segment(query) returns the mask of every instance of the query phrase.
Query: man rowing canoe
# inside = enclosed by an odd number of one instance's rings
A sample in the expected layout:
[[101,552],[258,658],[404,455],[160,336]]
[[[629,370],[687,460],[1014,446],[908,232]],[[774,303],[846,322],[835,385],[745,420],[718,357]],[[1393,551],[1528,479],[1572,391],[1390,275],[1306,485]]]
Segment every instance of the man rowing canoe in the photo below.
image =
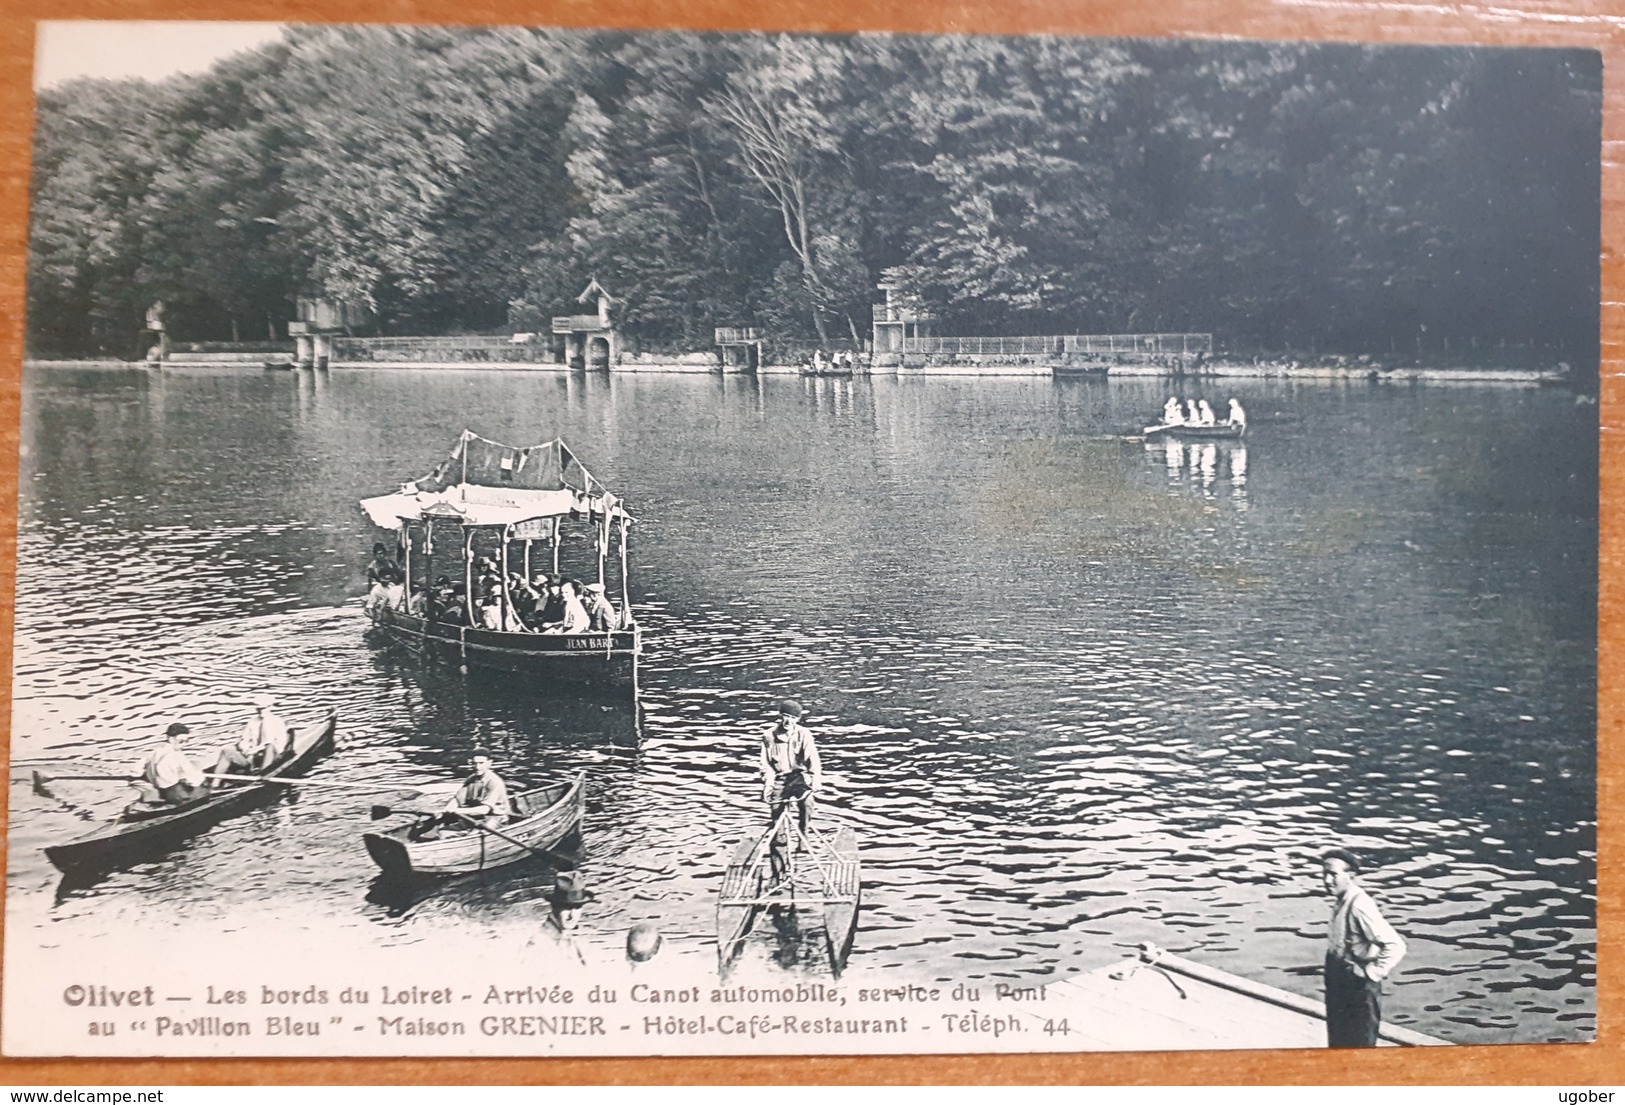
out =
[[210,786],[203,772],[188,758],[179,740],[191,731],[185,724],[177,722],[169,725],[162,742],[154,746],[139,770],[141,778],[155,790],[162,801],[177,806],[184,805],[207,795]]

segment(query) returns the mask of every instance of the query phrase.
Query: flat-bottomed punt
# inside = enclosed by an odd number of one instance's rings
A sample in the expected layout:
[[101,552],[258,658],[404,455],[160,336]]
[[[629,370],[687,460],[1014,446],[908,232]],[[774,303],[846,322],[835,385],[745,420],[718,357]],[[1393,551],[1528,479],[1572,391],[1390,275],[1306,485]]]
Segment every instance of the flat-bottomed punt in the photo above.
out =
[[442,830],[436,839],[412,840],[412,824],[391,830],[363,834],[367,851],[386,876],[397,879],[446,876],[474,873],[505,866],[533,856],[536,851],[547,851],[579,829],[584,811],[585,773],[568,782],[520,793],[511,800],[513,817],[499,828],[502,835],[470,827],[465,831]]
[[[180,806],[140,801],[129,804],[119,819],[67,843],[45,848],[46,857],[64,874],[74,874],[108,871],[153,855],[178,844],[229,817],[239,814],[289,789],[285,785],[270,783],[212,783],[206,796]],[[314,764],[335,750],[336,713],[330,711],[322,721],[290,730],[291,752],[262,774],[269,779],[297,778],[305,774]]]
[[[1138,956],[1077,975],[1046,981],[1042,1005],[1031,1010],[1035,1030],[1064,1023],[1067,1034],[1053,1036],[1071,1050],[1148,1050],[1322,1048],[1326,1046],[1325,1004],[1142,944]],[[1402,1026],[1383,1023],[1378,1046],[1447,1046],[1447,1041]]]

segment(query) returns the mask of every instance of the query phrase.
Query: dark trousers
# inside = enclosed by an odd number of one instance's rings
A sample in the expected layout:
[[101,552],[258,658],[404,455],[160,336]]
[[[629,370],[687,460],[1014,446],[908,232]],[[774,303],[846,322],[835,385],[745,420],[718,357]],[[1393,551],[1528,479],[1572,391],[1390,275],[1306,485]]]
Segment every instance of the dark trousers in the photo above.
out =
[[1338,957],[1328,954],[1325,960],[1325,998],[1328,1048],[1376,1047],[1381,1017],[1380,998],[1380,985],[1356,973],[1351,965]]

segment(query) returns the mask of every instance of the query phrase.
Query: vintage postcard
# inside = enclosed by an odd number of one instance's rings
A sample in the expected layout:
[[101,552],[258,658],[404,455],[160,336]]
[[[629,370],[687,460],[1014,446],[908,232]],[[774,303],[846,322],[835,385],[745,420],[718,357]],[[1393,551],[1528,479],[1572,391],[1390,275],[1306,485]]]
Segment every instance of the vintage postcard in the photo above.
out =
[[1596,1036],[1598,437],[1601,61],[1594,51],[1032,37],[746,34],[342,25],[57,23],[41,25],[29,230],[1,1045],[8,1056],[436,1056],[862,1054],[1360,1047],[1592,1041]]

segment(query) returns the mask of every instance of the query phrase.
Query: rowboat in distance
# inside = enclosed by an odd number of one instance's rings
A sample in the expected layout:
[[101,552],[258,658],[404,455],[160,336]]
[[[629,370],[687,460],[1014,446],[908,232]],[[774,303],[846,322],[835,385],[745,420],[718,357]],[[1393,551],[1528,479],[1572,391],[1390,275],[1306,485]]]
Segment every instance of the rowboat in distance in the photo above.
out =
[[1143,432],[1143,437],[1147,439],[1162,436],[1169,436],[1194,439],[1239,439],[1243,437],[1246,428],[1245,423],[1238,424],[1227,422],[1221,422],[1211,425],[1201,425],[1185,423],[1177,424],[1160,424],[1146,427]]
[[400,880],[474,873],[505,866],[535,855],[530,849],[546,851],[580,829],[584,811],[585,773],[580,773],[570,782],[551,785],[515,795],[511,800],[512,818],[500,827],[501,835],[472,828],[467,831],[442,831],[436,839],[411,840],[413,825],[363,834],[367,852],[387,877]]
[[[760,837],[739,843],[732,855],[719,894],[716,918],[719,973],[725,978],[760,912],[765,909],[812,916],[821,924],[832,974],[838,978],[844,970],[854,943],[861,900],[861,871],[856,835],[850,826],[840,825],[831,832],[811,828],[803,835],[794,823],[794,810],[788,807]],[[772,841],[783,828],[789,840],[776,850]]]
[[[74,840],[44,849],[48,859],[63,873],[71,875],[106,872],[166,850],[216,824],[286,792],[290,788],[270,782],[228,783],[213,781],[205,796],[181,806],[145,801],[132,802],[116,820]],[[320,722],[290,729],[291,751],[280,761],[259,774],[267,778],[295,778],[304,775],[315,764],[335,750],[336,713],[330,710]]]

